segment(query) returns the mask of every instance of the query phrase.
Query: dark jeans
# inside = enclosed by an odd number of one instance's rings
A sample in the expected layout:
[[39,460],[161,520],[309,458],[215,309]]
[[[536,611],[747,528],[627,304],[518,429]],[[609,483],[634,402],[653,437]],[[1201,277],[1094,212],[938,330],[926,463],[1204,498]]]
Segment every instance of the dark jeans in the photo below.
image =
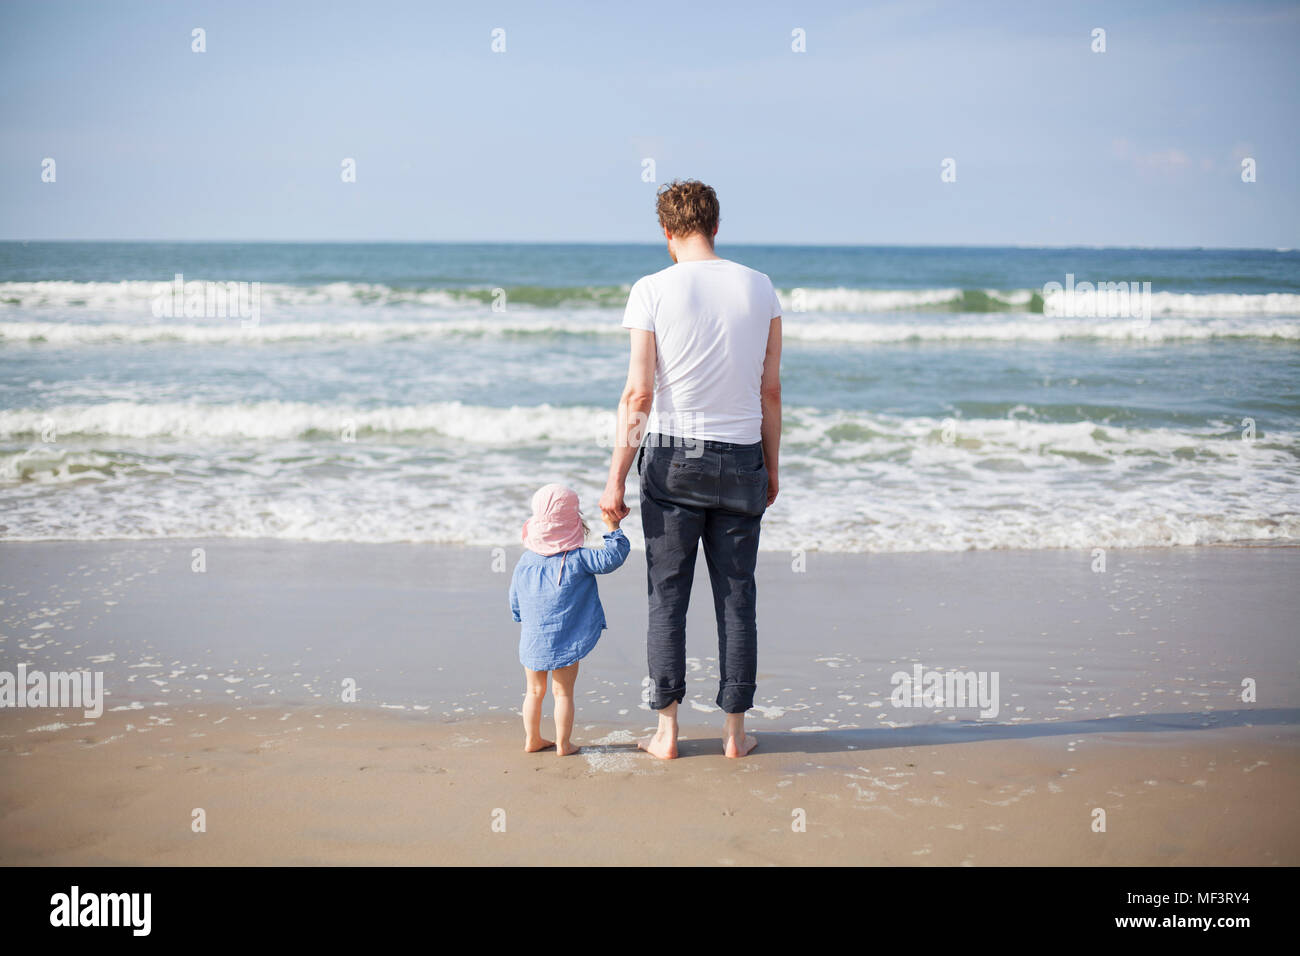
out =
[[768,483],[761,442],[750,445],[688,440],[648,434],[637,459],[648,576],[649,614],[647,649],[652,691],[650,704],[656,711],[685,698],[686,618],[700,540],[703,544],[713,592],[719,644],[720,688],[715,702],[725,713],[743,713],[753,706],[757,661],[755,569],[761,520],[766,507]]

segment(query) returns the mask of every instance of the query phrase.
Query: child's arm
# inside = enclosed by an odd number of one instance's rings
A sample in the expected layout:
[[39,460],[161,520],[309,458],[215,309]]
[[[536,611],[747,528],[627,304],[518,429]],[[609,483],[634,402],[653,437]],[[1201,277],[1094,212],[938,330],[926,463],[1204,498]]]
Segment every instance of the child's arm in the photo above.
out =
[[604,537],[605,545],[603,549],[581,548],[578,552],[584,567],[592,573],[601,574],[612,572],[622,566],[630,552],[630,542],[621,529],[615,526],[612,530],[605,533]]

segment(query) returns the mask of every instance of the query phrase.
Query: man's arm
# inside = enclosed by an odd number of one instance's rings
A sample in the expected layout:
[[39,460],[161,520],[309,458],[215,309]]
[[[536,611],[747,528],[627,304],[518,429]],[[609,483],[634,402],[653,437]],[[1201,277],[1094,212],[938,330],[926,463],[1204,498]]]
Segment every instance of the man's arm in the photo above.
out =
[[760,386],[762,415],[761,436],[765,463],[768,473],[767,505],[771,505],[778,495],[778,468],[782,413],[780,374],[780,364],[782,340],[781,317],[777,316],[771,320]]
[[656,359],[655,333],[639,329],[631,329],[631,354],[627,382],[618,407],[618,419],[615,441],[606,488],[600,500],[600,511],[617,522],[625,519],[631,510],[624,503],[626,477],[638,451],[653,400]]

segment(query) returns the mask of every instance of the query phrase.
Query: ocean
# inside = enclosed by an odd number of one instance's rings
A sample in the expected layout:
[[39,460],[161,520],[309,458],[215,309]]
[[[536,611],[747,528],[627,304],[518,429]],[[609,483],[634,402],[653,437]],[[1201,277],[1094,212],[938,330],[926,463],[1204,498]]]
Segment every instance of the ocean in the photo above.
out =
[[[659,245],[180,243],[0,243],[0,535],[9,540],[245,538],[515,546],[535,487],[554,480],[572,485],[593,520],[607,465],[615,408],[627,370],[627,333],[619,326],[630,283],[671,263]],[[726,246],[718,253],[770,274],[786,307],[781,494],[763,524],[764,549],[877,552],[1026,548],[1117,548],[1296,542],[1300,529],[1300,255],[1293,250],[1212,250]],[[1087,283],[1123,283],[1125,294],[1061,296],[1053,283],[1078,291]],[[629,479],[629,537],[640,547],[635,473]]]

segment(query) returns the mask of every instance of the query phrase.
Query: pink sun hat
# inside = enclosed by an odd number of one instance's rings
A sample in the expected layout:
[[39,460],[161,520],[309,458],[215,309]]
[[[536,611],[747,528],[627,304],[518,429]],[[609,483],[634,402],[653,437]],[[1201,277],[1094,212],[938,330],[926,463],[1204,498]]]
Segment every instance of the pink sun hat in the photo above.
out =
[[564,486],[554,483],[543,486],[533,495],[531,503],[534,515],[523,524],[521,538],[526,548],[547,557],[583,546],[585,535],[578,509],[578,496],[574,491]]

